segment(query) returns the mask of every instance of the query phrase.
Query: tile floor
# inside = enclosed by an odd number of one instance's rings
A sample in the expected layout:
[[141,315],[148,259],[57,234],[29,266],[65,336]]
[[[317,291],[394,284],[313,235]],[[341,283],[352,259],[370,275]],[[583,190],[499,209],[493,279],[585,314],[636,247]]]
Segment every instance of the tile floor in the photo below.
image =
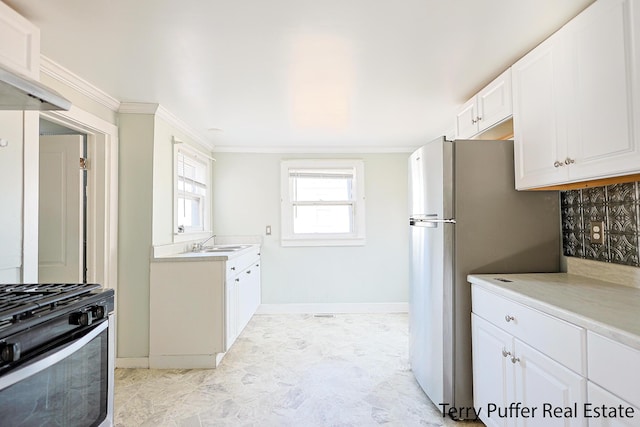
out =
[[172,370],[116,369],[115,427],[162,426],[294,426],[298,427],[351,426],[479,426],[483,424],[456,422],[442,417],[439,411],[426,397],[414,379],[408,365],[407,314],[338,314],[333,317],[316,317],[312,315],[255,315],[216,370]]

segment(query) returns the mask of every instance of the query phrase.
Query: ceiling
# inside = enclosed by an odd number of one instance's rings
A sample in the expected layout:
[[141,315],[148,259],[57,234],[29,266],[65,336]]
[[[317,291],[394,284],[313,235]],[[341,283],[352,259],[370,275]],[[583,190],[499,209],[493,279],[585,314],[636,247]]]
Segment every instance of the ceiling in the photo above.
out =
[[451,133],[456,109],[496,76],[594,0],[587,0],[236,0],[4,0],[41,29],[41,50],[44,55],[121,101],[159,103],[221,151],[319,150],[332,151],[406,151],[445,133]]

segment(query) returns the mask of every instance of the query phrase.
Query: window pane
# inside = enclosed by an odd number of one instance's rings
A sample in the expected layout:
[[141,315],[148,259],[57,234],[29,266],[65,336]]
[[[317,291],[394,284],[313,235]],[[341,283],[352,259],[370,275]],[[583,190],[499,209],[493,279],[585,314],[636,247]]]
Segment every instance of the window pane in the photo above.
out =
[[202,228],[201,205],[201,199],[196,199],[186,198],[182,196],[178,196],[178,224],[183,225],[188,228]]
[[293,206],[293,228],[295,234],[311,234],[316,233],[320,234],[337,233],[351,233],[353,230],[353,206],[347,205],[331,206],[324,205],[320,206]]
[[352,200],[352,178],[343,176],[336,177],[326,176],[322,177],[302,176],[292,177],[293,183],[293,195],[294,201],[347,201]]

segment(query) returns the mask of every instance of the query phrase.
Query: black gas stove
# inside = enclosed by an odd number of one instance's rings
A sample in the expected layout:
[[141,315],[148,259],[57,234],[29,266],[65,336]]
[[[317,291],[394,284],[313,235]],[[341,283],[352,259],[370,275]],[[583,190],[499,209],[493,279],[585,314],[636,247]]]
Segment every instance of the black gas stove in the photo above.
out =
[[66,339],[76,331],[85,329],[94,323],[105,319],[114,310],[114,290],[105,288],[98,284],[57,284],[0,284],[0,374],[20,364],[21,360],[27,359],[54,346],[62,336]]

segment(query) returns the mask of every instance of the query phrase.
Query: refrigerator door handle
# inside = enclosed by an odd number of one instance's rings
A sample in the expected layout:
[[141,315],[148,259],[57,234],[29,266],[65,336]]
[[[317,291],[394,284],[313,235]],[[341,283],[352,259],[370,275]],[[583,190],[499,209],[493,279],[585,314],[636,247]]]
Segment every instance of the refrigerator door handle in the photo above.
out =
[[438,224],[444,224],[449,223],[454,224],[456,223],[455,219],[437,219],[415,218],[410,218],[409,223],[410,226],[424,227],[429,228],[437,228]]

